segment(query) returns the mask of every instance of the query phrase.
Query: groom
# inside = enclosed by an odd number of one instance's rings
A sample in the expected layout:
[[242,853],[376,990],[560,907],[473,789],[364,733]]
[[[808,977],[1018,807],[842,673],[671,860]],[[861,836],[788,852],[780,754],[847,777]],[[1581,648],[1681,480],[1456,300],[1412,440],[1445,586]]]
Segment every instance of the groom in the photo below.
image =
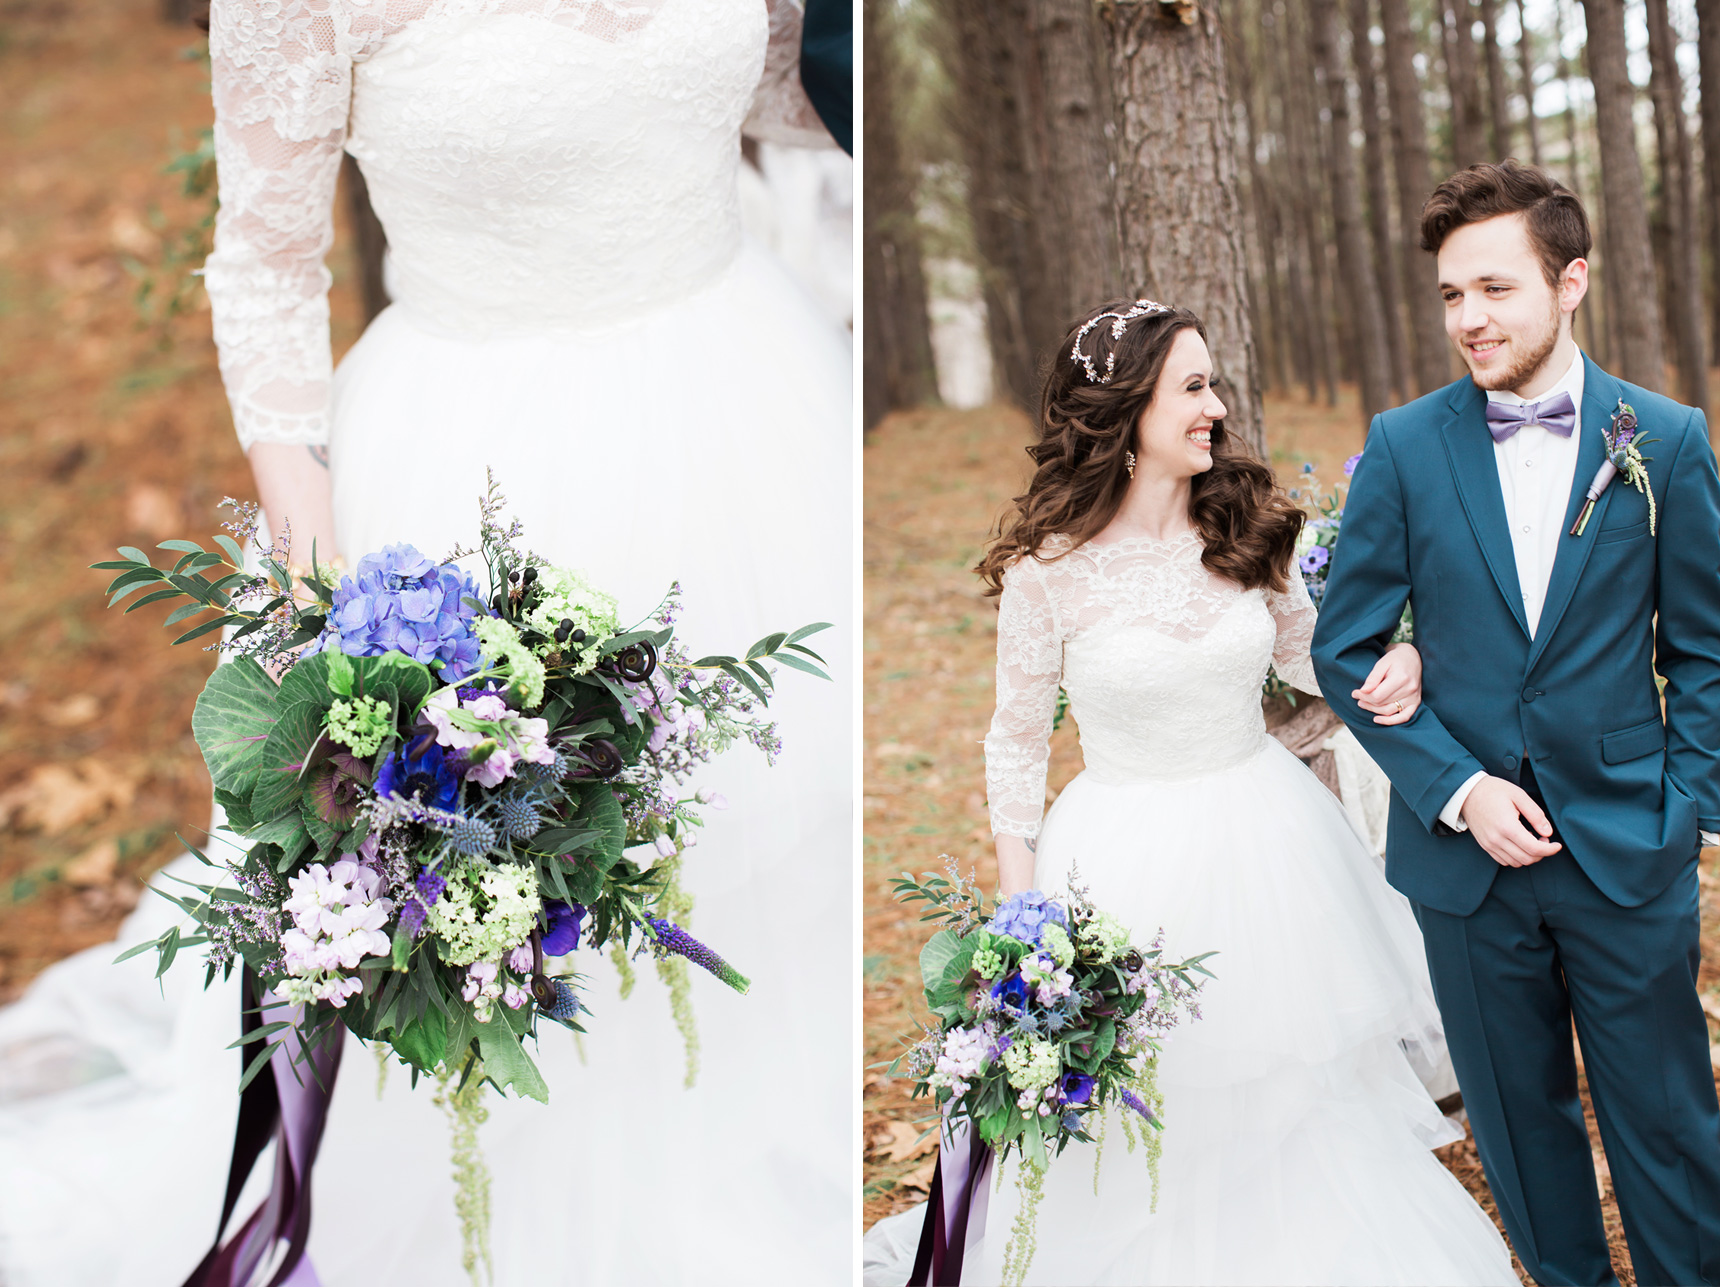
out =
[[[1374,420],[1354,478],[1312,652],[1322,691],[1392,781],[1386,876],[1414,904],[1459,1081],[1488,1179],[1517,1254],[1538,1284],[1615,1284],[1578,1089],[1572,1020],[1639,1284],[1720,1284],[1720,1126],[1704,1015],[1698,1000],[1698,846],[1720,830],[1720,488],[1703,414],[1610,376],[1575,348],[1571,319],[1587,288],[1590,229],[1578,199],[1542,171],[1510,162],[1469,167],[1438,186],[1421,212],[1421,247],[1436,255],[1447,330],[1470,375]],[[1424,706],[1402,726],[1377,726],[1354,699],[1408,603],[1424,665]],[[1601,494],[1580,533],[1572,534],[1615,427],[1630,429],[1620,402],[1634,409],[1654,507],[1622,472]]]

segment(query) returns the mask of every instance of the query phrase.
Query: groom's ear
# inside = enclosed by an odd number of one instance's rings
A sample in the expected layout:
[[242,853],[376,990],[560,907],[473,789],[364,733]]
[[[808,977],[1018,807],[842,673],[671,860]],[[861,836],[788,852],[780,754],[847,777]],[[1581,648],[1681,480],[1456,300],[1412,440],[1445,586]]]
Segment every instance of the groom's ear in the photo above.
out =
[[1570,319],[1581,303],[1588,289],[1589,265],[1585,258],[1576,258],[1566,265],[1562,273],[1557,289],[1561,311]]

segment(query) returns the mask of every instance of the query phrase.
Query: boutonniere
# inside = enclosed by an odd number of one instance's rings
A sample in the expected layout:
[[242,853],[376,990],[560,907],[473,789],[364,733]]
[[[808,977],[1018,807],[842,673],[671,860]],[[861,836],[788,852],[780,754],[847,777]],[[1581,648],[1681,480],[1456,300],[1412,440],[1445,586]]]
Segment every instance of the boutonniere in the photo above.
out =
[[1600,496],[1616,476],[1620,474],[1648,500],[1651,535],[1656,532],[1656,507],[1646,468],[1647,462],[1652,459],[1641,454],[1640,447],[1656,439],[1639,440],[1637,419],[1633,407],[1620,399],[1613,414],[1610,427],[1602,432],[1606,447],[1606,459],[1597,471],[1587,490],[1584,505],[1568,535],[1581,536]]

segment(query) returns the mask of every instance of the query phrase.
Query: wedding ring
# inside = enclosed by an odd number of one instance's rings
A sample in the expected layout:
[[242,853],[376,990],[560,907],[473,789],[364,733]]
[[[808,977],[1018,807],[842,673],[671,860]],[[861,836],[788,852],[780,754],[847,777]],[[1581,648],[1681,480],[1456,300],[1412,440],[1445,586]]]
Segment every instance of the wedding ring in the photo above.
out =
[[1403,704],[1402,700],[1399,700],[1395,703],[1394,714],[1401,714],[1403,711]]

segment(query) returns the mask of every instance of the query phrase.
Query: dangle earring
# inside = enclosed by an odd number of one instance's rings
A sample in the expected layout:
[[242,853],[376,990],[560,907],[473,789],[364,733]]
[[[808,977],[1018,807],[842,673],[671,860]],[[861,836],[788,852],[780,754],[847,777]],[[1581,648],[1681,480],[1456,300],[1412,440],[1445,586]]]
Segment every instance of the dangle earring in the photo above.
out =
[[1125,467],[1128,475],[1131,479],[1135,476],[1136,462],[1136,455],[1131,449],[1125,452]]

